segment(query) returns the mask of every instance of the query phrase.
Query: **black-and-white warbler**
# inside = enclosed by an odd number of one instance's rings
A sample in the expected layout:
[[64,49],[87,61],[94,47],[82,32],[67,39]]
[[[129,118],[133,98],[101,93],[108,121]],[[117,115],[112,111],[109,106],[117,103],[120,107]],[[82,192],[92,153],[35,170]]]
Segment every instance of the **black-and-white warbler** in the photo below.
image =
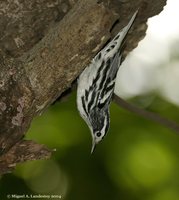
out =
[[91,152],[93,152],[96,144],[101,141],[106,134],[109,128],[110,121],[109,112],[109,108],[112,97],[113,91],[114,91],[115,81],[118,69],[121,63],[121,57],[122,53],[121,46],[137,15],[137,11],[136,11],[129,22],[127,26],[126,26],[115,36],[113,40],[108,43],[93,59],[89,65],[84,70],[79,77],[78,81],[77,96],[77,104],[80,114],[87,124],[91,132],[92,138],[92,148]]

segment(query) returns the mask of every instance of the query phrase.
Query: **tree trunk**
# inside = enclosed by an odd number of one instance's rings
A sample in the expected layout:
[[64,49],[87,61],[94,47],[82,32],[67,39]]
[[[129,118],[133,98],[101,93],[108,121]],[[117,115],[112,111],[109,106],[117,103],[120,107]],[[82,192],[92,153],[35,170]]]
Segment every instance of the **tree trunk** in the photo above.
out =
[[55,0],[11,1],[4,0],[0,5],[0,70],[1,68],[0,80],[0,173],[6,173],[12,170],[17,163],[36,159],[48,158],[52,152],[45,147],[32,141],[23,140],[24,135],[28,129],[33,118],[37,115],[41,113],[67,89],[71,86],[72,82],[77,78],[84,68],[109,39],[115,35],[120,29],[126,25],[134,12],[139,9],[138,16],[126,42],[125,55],[136,46],[140,40],[144,37],[147,26],[146,21],[149,17],[153,16],[161,12],[167,0],[117,0],[105,0],[101,1],[93,0]]

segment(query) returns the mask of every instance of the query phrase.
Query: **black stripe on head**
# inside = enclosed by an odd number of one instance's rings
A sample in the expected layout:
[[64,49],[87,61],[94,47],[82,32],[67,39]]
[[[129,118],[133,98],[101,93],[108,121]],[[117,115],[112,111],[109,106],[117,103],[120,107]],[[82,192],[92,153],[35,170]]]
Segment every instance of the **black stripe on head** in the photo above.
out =
[[107,120],[105,130],[105,135],[109,129],[110,122],[109,117],[109,111],[107,111],[107,115],[106,120]]

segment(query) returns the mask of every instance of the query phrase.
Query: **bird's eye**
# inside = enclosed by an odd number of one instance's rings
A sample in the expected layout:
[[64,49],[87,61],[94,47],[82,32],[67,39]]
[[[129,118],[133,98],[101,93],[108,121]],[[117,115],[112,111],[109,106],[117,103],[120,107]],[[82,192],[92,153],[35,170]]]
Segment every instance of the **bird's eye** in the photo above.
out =
[[96,134],[97,137],[100,137],[101,135],[100,131],[99,133],[98,131]]

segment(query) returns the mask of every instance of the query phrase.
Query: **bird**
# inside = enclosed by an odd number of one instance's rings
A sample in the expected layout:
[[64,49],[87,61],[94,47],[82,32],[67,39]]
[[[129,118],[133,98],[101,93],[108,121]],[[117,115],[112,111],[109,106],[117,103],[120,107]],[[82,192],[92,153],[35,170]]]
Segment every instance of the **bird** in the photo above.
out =
[[115,85],[116,77],[119,67],[121,64],[121,60],[123,51],[122,46],[126,37],[136,18],[138,11],[136,11],[131,18],[126,26],[120,30],[116,36],[100,51],[97,54],[90,63],[83,71],[80,75],[77,82],[77,107],[81,116],[84,120],[88,126],[90,130],[92,138],[92,144],[91,153],[93,152],[96,146],[104,137],[107,133],[109,129],[110,123],[110,115],[109,110]]

